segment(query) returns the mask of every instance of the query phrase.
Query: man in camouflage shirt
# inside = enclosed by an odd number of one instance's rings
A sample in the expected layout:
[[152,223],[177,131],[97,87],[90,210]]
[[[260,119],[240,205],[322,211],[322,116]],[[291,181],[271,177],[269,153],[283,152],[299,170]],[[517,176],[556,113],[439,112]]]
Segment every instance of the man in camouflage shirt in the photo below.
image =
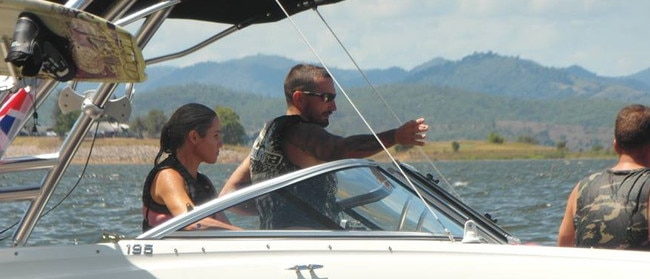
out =
[[592,174],[582,180],[575,186],[568,199],[565,214],[559,229],[558,240],[558,246],[620,249],[643,250],[650,250],[648,230],[648,198],[650,190],[650,124],[650,107],[636,104],[625,107],[618,113],[615,124],[615,139],[613,145],[619,157],[617,164],[609,169]]

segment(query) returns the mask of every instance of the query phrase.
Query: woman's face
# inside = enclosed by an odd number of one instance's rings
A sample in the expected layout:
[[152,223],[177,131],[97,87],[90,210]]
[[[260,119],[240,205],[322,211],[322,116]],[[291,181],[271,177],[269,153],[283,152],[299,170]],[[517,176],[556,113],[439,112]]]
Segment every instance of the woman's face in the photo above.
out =
[[197,137],[196,145],[195,149],[197,154],[203,161],[207,163],[212,164],[216,163],[219,153],[220,148],[223,146],[222,135],[221,136],[220,123],[217,117],[212,122],[211,126],[206,132],[205,137]]

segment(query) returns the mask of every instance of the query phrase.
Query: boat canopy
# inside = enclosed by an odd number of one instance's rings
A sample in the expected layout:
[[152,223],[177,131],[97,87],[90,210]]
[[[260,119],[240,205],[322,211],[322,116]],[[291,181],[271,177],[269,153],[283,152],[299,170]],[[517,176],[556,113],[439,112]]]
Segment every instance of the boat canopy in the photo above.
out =
[[[274,22],[285,18],[285,15],[276,2],[276,0],[181,0],[173,9],[167,18],[185,19],[246,26],[254,24]],[[336,3],[344,0],[281,0],[279,1],[290,15],[323,5]],[[100,16],[104,15],[113,5],[117,1],[111,0],[104,0],[100,1],[94,1],[84,10]],[[161,2],[158,0],[136,0],[127,13]],[[52,0],[49,2],[55,2],[61,4],[65,4],[67,0]]]

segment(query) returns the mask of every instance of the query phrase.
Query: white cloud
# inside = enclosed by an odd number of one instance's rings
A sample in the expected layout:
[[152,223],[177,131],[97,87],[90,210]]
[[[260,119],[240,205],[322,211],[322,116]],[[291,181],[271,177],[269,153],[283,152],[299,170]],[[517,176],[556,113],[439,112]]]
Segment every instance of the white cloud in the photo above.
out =
[[[489,51],[533,60],[545,66],[565,67],[577,64],[600,75],[611,76],[632,74],[650,67],[650,39],[646,33],[650,22],[650,1],[642,0],[617,1],[613,0],[462,0],[458,1],[438,0],[348,0],[340,3],[320,7],[319,11],[362,68],[384,68],[394,66],[409,69],[436,57],[457,60],[476,51]],[[260,53],[275,54],[298,60],[315,62],[316,58],[288,20],[275,23],[248,27],[199,52],[175,62],[179,66],[207,60],[222,61]],[[149,57],[177,51],[194,44],[227,27],[223,25],[192,23],[164,24],[163,29],[145,50],[145,55]],[[328,66],[352,68],[351,63],[315,13],[307,11],[292,18]]]

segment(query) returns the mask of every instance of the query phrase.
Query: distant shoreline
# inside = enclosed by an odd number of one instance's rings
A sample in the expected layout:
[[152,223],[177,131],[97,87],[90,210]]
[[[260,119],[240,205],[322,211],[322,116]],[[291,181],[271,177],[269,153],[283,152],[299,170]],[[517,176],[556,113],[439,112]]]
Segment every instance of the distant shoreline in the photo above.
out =
[[[91,141],[87,140],[83,142],[72,160],[72,164],[85,164],[87,160],[89,164],[149,164],[153,165],[155,157],[159,149],[159,139],[111,138],[98,138],[93,146],[90,160],[88,157],[91,145]],[[55,153],[60,148],[61,140],[56,137],[18,137],[8,149],[3,157],[13,157],[34,155]],[[237,147],[230,147],[226,146],[220,150],[218,163],[239,163],[246,156],[247,152],[243,152],[244,149]]]
[[[459,141],[460,149],[455,152],[451,150],[451,142],[430,142],[421,149],[413,148],[400,152],[395,152],[395,148],[390,148],[394,159],[405,162],[424,161],[430,160],[441,161],[506,160],[519,159],[615,159],[616,155],[611,152],[571,152],[559,150],[552,147],[515,143],[494,144],[478,141]],[[98,138],[95,142],[88,164],[152,164],[159,148],[159,139],[112,138]],[[12,157],[54,153],[60,148],[61,140],[57,137],[17,137],[2,157]],[[217,163],[240,163],[248,154],[250,147],[226,145],[221,149]],[[91,141],[86,139],[81,145],[72,161],[73,164],[84,164],[88,157]],[[370,158],[374,160],[384,162],[391,159],[383,152]],[[422,152],[424,152],[428,158],[424,158]]]

